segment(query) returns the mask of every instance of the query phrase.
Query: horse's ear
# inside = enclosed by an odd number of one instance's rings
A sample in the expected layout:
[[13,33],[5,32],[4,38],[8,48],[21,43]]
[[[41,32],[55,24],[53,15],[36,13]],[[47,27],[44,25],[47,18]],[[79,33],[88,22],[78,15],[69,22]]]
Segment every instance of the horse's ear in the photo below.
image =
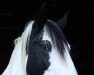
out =
[[41,32],[48,18],[46,15],[47,15],[47,11],[46,13],[47,9],[47,3],[43,3],[40,7],[40,9],[38,13],[34,19],[35,22],[34,22],[32,31],[36,31],[33,33],[32,33],[34,37],[35,32],[38,34]]
[[57,20],[56,24],[57,24],[60,29],[63,30],[64,27],[66,26],[68,13],[66,13],[61,19]]

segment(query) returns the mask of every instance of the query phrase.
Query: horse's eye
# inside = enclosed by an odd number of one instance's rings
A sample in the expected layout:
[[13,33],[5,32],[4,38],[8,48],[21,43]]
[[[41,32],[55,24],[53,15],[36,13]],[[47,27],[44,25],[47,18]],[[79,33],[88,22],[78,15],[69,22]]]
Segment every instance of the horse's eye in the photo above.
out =
[[51,43],[47,40],[42,40],[40,46],[42,50],[47,51],[51,51],[52,47]]
[[45,44],[45,46],[41,46],[42,50],[48,50],[48,48]]

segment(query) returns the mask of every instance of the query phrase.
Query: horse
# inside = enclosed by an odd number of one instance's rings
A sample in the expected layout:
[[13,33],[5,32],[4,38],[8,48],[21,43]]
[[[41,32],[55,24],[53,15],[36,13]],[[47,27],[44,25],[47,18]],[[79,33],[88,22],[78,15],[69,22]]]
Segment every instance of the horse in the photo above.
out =
[[24,30],[21,36],[16,39],[15,40],[15,46],[13,51],[8,65],[2,74],[3,75],[78,75],[77,71],[71,57],[69,52],[71,48],[67,40],[62,31],[61,31],[64,27],[66,23],[66,14],[64,17],[56,22],[55,22],[51,20],[47,20],[44,25],[43,23],[40,27],[36,21],[29,21],[26,25]]

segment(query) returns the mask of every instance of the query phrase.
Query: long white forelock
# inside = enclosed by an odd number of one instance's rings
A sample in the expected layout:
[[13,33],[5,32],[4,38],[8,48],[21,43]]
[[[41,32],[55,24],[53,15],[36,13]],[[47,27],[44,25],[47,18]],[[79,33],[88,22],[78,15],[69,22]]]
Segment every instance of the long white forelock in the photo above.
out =
[[28,56],[26,56],[26,48],[27,40],[29,37],[32,30],[32,26],[34,22],[35,21],[32,21],[28,23],[28,25],[22,34],[20,38],[19,36],[16,40],[15,38],[15,46],[12,54],[8,65],[4,72],[3,71],[2,75],[27,75],[26,72],[26,64]]
[[[64,34],[63,33],[57,24],[51,20],[48,20],[48,21],[53,23],[58,29],[62,34],[63,36]],[[67,41],[66,45],[67,43],[67,50],[70,51],[71,49],[71,47],[69,43]],[[63,41],[62,42],[63,44]],[[64,47],[65,47],[65,46],[64,45]]]

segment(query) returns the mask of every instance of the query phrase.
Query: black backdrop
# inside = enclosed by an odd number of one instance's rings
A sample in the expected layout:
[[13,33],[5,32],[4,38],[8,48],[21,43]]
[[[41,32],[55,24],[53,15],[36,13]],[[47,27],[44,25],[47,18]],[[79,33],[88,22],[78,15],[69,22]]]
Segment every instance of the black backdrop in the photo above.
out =
[[39,10],[40,5],[44,2],[50,2],[53,6],[52,5],[52,10],[50,13],[49,18],[53,20],[56,20],[63,16],[67,11],[68,13],[68,19],[67,24],[63,31],[65,34],[68,40],[72,47],[71,54],[72,57],[79,74],[80,75],[86,75],[91,74],[89,75],[94,75],[94,57],[93,59],[94,55],[93,50],[94,50],[93,45],[94,39],[93,33],[94,35],[94,14],[93,1],[89,0],[83,0],[79,1],[69,0],[63,1],[65,0],[57,0],[59,1],[51,0],[50,1],[44,0],[32,0],[28,1],[24,0],[25,1],[17,0],[0,0],[0,72],[1,74],[7,65],[13,49],[14,45],[13,46],[13,41],[16,37],[20,36],[21,32],[22,32],[24,27],[26,23],[34,18]]

